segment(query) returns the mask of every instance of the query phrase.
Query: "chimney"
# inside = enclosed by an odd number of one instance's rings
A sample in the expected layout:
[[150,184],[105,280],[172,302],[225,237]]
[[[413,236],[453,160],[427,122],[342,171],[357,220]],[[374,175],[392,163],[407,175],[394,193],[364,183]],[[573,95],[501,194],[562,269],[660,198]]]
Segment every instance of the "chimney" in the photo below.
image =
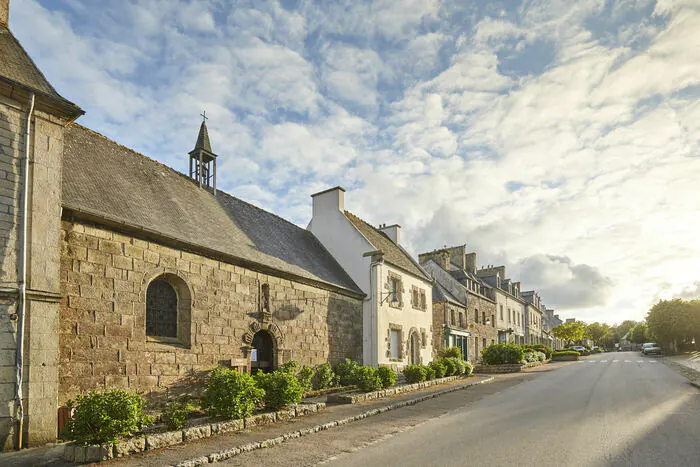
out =
[[465,255],[465,267],[464,269],[472,273],[472,274],[476,274],[476,253],[474,252]]
[[344,196],[345,190],[339,186],[336,187],[311,195],[313,208],[312,219],[324,219],[328,213],[332,213],[334,211],[344,213]]
[[388,225],[384,224],[379,226],[379,230],[387,235],[395,244],[400,245],[400,232],[401,228],[399,224]]
[[8,27],[9,21],[9,6],[10,0],[0,0],[0,27]]
[[448,248],[450,255],[451,261],[461,269],[466,269],[467,266],[466,261],[466,245],[457,246]]
[[427,253],[419,254],[419,264],[423,264],[429,260],[433,260],[442,268],[447,271],[451,270],[450,269],[450,255],[449,250],[445,249],[441,250],[436,250],[432,252]]

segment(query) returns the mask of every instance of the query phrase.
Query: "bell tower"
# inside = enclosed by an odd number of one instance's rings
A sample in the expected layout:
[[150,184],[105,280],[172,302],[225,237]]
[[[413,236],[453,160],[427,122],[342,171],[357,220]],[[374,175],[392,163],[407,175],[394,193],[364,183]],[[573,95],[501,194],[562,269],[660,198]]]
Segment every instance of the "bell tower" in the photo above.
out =
[[200,188],[204,188],[211,191],[216,195],[216,161],[217,155],[212,152],[206,124],[206,111],[201,114],[203,120],[199,132],[195,147],[189,154],[189,167],[190,177],[199,184]]

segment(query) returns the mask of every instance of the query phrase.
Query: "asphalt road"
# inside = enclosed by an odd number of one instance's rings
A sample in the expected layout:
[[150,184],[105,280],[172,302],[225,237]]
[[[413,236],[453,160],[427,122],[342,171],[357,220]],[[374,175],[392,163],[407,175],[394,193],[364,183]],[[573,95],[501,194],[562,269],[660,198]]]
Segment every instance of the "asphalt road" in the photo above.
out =
[[363,448],[332,457],[326,461],[333,466],[368,466],[391,465],[414,466],[438,465],[443,466],[471,465],[478,466],[700,466],[700,391],[656,358],[641,357],[638,352],[620,352],[597,355],[538,376],[413,427],[382,439],[378,439]]

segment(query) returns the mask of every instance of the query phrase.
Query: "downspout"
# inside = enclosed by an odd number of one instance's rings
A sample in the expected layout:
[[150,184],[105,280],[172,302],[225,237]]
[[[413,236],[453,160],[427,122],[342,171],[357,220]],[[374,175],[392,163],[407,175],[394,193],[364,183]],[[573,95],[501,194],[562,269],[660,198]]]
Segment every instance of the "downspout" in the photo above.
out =
[[23,383],[23,362],[26,303],[27,260],[28,213],[29,179],[30,153],[31,121],[33,115],[35,100],[35,93],[30,93],[25,129],[24,148],[22,211],[19,275],[19,294],[16,363],[16,414],[18,425],[17,449],[21,449],[23,442],[23,429],[24,413],[22,387]]

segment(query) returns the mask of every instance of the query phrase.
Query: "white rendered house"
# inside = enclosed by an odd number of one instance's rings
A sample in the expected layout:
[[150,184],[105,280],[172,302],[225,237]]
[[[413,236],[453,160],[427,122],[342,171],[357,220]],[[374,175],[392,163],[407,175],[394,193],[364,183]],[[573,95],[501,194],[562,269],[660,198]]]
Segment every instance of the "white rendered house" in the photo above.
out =
[[400,244],[400,226],[394,225],[375,228],[344,209],[344,188],[336,187],[313,195],[313,216],[308,228],[321,242],[367,296],[363,305],[363,364],[373,366],[389,366],[400,368],[408,364],[428,364],[432,359],[432,279]]

